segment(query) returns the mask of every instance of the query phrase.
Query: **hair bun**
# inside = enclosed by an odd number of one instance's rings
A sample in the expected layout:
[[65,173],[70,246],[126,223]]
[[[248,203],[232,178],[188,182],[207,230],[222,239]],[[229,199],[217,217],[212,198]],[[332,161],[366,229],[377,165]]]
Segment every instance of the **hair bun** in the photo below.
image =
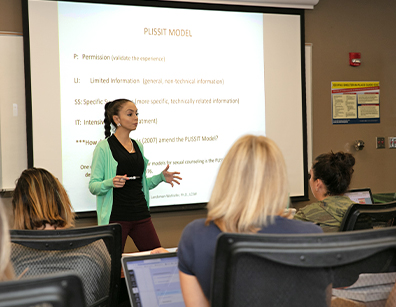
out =
[[349,186],[353,172],[354,172],[353,167],[355,163],[355,159],[352,154],[348,153],[340,152],[335,153],[332,151],[329,153],[322,154],[315,158],[315,162],[312,167],[315,181],[317,179],[321,179],[326,186],[328,192],[327,195],[341,195],[346,192]]
[[350,168],[354,166],[355,164],[355,159],[352,154],[348,153],[341,152],[337,152],[335,153],[331,152],[331,162],[336,164],[341,163]]

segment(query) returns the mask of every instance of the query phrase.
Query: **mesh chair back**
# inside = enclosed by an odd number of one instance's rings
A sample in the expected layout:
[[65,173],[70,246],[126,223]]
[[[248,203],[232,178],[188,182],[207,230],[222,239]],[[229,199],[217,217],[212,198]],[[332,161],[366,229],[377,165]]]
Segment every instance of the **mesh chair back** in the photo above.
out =
[[211,304],[216,307],[220,306],[313,306],[318,307],[331,305],[332,287],[336,288],[349,286],[356,282],[361,274],[368,273],[375,273],[371,278],[373,284],[381,283],[381,276],[377,273],[396,272],[395,258],[396,252],[396,228],[386,228],[388,229],[358,231],[333,234],[287,235],[271,235],[259,234],[255,235],[239,234],[223,234],[219,237],[216,250],[212,280]]
[[37,306],[42,307],[86,307],[82,286],[82,283],[79,277],[75,275],[65,274],[54,274],[49,276],[38,278],[33,278],[2,282],[0,288],[0,307],[33,307]]
[[382,204],[354,204],[350,206],[345,215],[342,222],[340,227],[340,231],[346,231],[368,229],[374,229],[393,226],[396,224],[396,201]]
[[22,279],[34,276],[42,276],[59,272],[66,272],[76,274],[82,280],[87,306],[116,306],[118,299],[118,294],[121,270],[121,227],[119,224],[60,230],[37,231],[33,230],[10,230],[12,246],[11,259],[17,276],[23,274]]
[[[228,292],[228,302],[224,306],[313,306],[318,307],[323,306],[327,306],[326,299],[326,289],[331,282],[331,279],[328,271],[322,269],[312,268],[308,269],[294,266],[283,265],[278,263],[253,254],[244,254],[236,258],[232,265],[235,265],[235,270],[228,278],[234,281],[230,285]],[[301,295],[309,289],[310,295],[301,297]],[[252,274],[252,272],[261,272],[261,274]],[[217,303],[211,306],[218,306]],[[296,297],[298,293],[300,297]]]

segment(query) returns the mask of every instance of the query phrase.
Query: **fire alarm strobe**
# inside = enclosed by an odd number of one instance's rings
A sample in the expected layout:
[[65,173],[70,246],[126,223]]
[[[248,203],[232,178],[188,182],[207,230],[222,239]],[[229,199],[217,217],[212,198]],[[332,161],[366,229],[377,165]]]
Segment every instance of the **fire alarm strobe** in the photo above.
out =
[[350,65],[353,66],[360,66],[361,64],[361,55],[360,53],[352,52],[350,54],[349,52],[349,57]]

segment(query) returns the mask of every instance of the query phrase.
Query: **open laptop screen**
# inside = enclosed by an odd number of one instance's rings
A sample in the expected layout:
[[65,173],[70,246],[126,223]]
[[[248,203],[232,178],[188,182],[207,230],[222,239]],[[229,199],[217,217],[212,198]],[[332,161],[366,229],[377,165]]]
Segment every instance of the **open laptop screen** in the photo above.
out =
[[371,204],[375,203],[373,201],[371,190],[370,188],[366,188],[362,189],[354,189],[350,190],[346,193],[344,195],[349,197],[350,199],[356,203],[363,204]]
[[142,256],[129,256],[121,258],[130,301],[132,307],[154,307],[158,306],[181,307],[185,307],[180,285],[178,267],[178,259],[176,253],[165,253]]

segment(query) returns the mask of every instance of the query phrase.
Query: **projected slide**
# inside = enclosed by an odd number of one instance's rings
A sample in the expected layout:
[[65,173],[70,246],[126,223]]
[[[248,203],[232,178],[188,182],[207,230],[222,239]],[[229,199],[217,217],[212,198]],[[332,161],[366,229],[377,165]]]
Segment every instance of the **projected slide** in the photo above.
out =
[[46,168],[62,181],[77,212],[96,211],[96,199],[88,190],[93,152],[97,143],[104,138],[104,106],[106,102],[121,98],[129,99],[136,104],[139,114],[139,122],[136,130],[131,132],[130,137],[143,143],[145,156],[149,159],[147,177],[158,174],[169,164],[171,171],[179,171],[183,179],[179,187],[163,183],[150,191],[150,206],[160,210],[164,207],[203,204],[208,203],[219,167],[230,146],[241,136],[247,134],[265,135],[275,141],[284,155],[288,172],[290,196],[296,199],[306,197],[308,189],[304,177],[307,173],[305,139],[305,100],[303,70],[302,18],[299,10],[267,9],[263,7],[246,7],[169,2],[142,2],[138,5],[36,0],[24,0],[28,4],[24,14],[24,29],[25,52],[30,62],[26,67],[27,109],[31,108],[31,123],[28,112],[28,153],[30,166]]
[[180,171],[183,178],[181,185],[173,188],[167,184],[161,184],[150,192],[150,206],[207,202],[220,164],[228,149],[238,137],[247,133],[265,134],[263,27],[263,14],[138,7],[129,7],[67,3],[58,3],[60,65],[63,183],[69,192],[73,203],[87,204],[86,210],[91,209],[95,202],[87,189],[80,189],[88,184],[92,154],[96,144],[104,137],[104,105],[107,101],[119,98],[126,98],[135,102],[139,112],[139,125],[129,136],[144,143],[145,154],[150,161],[147,170],[147,176],[158,174],[169,164],[171,171]]

